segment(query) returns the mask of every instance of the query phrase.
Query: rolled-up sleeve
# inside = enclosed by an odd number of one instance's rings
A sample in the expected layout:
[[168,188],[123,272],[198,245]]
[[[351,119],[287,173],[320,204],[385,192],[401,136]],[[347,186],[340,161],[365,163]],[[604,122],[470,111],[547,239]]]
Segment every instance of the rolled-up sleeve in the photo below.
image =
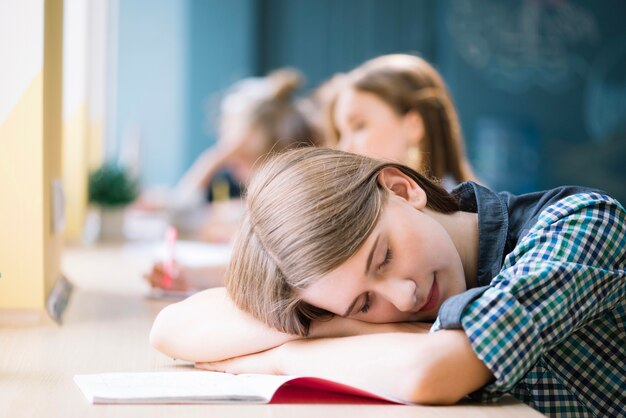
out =
[[[538,222],[506,258],[503,268],[491,285],[466,304],[461,314],[461,324],[476,354],[494,374],[495,380],[473,396],[483,400],[495,399],[512,389],[531,369],[544,353],[555,347],[574,332],[607,312],[623,304],[626,297],[626,282],[625,257],[626,241],[624,209],[618,202],[607,196],[594,193],[587,193],[570,196],[546,208],[539,218]],[[432,329],[437,330],[441,325],[438,321]]]

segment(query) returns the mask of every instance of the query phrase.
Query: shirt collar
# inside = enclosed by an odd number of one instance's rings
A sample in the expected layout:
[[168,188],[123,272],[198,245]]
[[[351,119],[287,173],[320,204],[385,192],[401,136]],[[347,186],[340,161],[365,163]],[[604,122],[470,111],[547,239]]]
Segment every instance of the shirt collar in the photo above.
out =
[[461,211],[478,213],[479,251],[477,271],[477,286],[484,286],[490,284],[491,280],[498,274],[502,267],[504,250],[508,231],[508,210],[506,205],[497,194],[487,188],[472,182],[463,182],[450,192],[459,200]]

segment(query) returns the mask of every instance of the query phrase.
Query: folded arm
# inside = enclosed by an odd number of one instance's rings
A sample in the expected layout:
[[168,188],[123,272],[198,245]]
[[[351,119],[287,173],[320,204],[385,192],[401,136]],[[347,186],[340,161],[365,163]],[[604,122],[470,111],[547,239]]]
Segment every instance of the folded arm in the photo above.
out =
[[[150,336],[150,341],[154,348],[171,357],[196,362],[210,362],[260,352],[300,338],[295,335],[285,334],[269,327],[236,307],[222,286],[200,292],[183,301],[168,306],[161,311],[154,322]],[[310,337],[339,337],[374,333],[400,331],[415,332],[426,332],[428,326],[418,323],[388,324],[372,324],[336,317],[326,321],[321,321],[313,324]]]
[[184,196],[191,195],[201,190],[205,190],[209,184],[214,175],[226,165],[230,155],[217,147],[212,148],[204,151],[196,160],[191,167],[183,176],[176,186],[179,195]]
[[272,373],[315,376],[337,380],[413,402],[446,404],[453,403],[487,383],[492,377],[491,373],[475,355],[463,331],[442,331],[428,334],[424,324],[416,323],[373,324],[338,317],[313,323],[309,339],[282,333],[267,326],[237,308],[228,296],[224,288],[216,288],[201,292],[181,302],[166,307],[157,317],[150,335],[151,343],[156,349],[169,356],[194,362],[201,368],[234,373]]
[[268,327],[237,308],[227,294],[225,288],[220,287],[200,292],[180,302],[168,306],[159,313],[153,325],[150,335],[151,345],[164,354],[174,358],[195,362],[206,361],[216,361],[258,352],[272,348],[297,338],[297,336],[281,333]]
[[492,378],[492,374],[473,352],[463,331],[455,330],[428,334],[408,332],[399,332],[363,335],[339,338],[306,339],[288,342],[279,347],[259,353],[218,362],[196,364],[198,368],[233,373],[266,373],[313,376],[330,379],[411,402],[430,404],[452,404],[488,383]]

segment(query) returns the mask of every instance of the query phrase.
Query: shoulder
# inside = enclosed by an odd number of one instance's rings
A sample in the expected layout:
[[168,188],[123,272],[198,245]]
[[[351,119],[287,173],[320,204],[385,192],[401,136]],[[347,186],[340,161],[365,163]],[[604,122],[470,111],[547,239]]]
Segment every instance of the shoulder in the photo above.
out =
[[536,228],[542,228],[568,218],[573,218],[591,223],[598,222],[610,222],[617,225],[624,222],[625,212],[623,206],[615,199],[606,194],[593,191],[573,194],[558,200],[548,206],[540,212],[536,226]]
[[605,194],[596,192],[584,192],[570,195],[557,200],[546,207],[536,216],[536,221],[528,230],[505,260],[503,268],[524,265],[543,266],[548,269],[553,269],[566,263],[575,263],[577,270],[583,266],[591,267],[623,268],[623,252],[626,247],[626,212],[621,204],[615,199]]
[[501,192],[497,194],[503,203],[504,202],[507,208],[509,218],[509,222],[514,229],[518,229],[521,232],[528,229],[538,221],[539,215],[549,207],[563,201],[569,202],[568,198],[575,196],[580,196],[582,200],[589,199],[593,200],[592,195],[600,195],[607,196],[603,191],[577,186],[561,186],[561,187],[519,195],[515,195],[508,192]]

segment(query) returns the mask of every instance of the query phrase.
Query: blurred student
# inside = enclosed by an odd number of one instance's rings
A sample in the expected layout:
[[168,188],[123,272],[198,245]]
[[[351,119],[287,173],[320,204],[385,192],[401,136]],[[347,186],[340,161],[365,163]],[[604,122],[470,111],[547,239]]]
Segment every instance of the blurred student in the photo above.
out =
[[227,169],[237,183],[245,185],[260,158],[269,153],[276,153],[288,148],[311,145],[316,143],[317,134],[296,103],[294,94],[302,84],[302,78],[297,71],[290,69],[282,69],[273,72],[265,77],[246,78],[234,84],[227,92],[221,103],[217,143],[203,152],[185,174],[176,186],[177,195],[183,199],[206,194],[212,180],[218,172]]
[[403,54],[381,56],[368,61],[340,78],[331,79],[331,86],[335,91],[334,98],[328,103],[329,141],[340,149],[372,157],[401,163],[429,176],[440,180],[447,189],[463,181],[476,181],[476,177],[465,154],[461,130],[453,101],[441,77],[435,69],[424,60],[416,56]]
[[[175,197],[178,206],[192,205],[211,195],[214,205],[211,218],[201,228],[199,235],[205,241],[228,242],[238,228],[240,218],[243,214],[243,206],[236,203],[240,200],[230,201],[226,207],[217,207],[224,202],[215,202],[239,196],[232,192],[232,186],[222,180],[211,183],[217,176],[226,170],[237,185],[245,186],[258,163],[264,156],[299,147],[316,145],[319,135],[293,96],[303,83],[300,73],[292,69],[282,69],[270,73],[265,77],[246,78],[234,84],[227,92],[220,105],[220,116],[217,143],[202,153],[176,186]],[[167,286],[167,290],[183,291],[198,290],[222,284],[224,266],[200,268],[175,264],[174,269],[174,280]],[[154,287],[163,287],[163,263],[155,263],[145,278]]]

